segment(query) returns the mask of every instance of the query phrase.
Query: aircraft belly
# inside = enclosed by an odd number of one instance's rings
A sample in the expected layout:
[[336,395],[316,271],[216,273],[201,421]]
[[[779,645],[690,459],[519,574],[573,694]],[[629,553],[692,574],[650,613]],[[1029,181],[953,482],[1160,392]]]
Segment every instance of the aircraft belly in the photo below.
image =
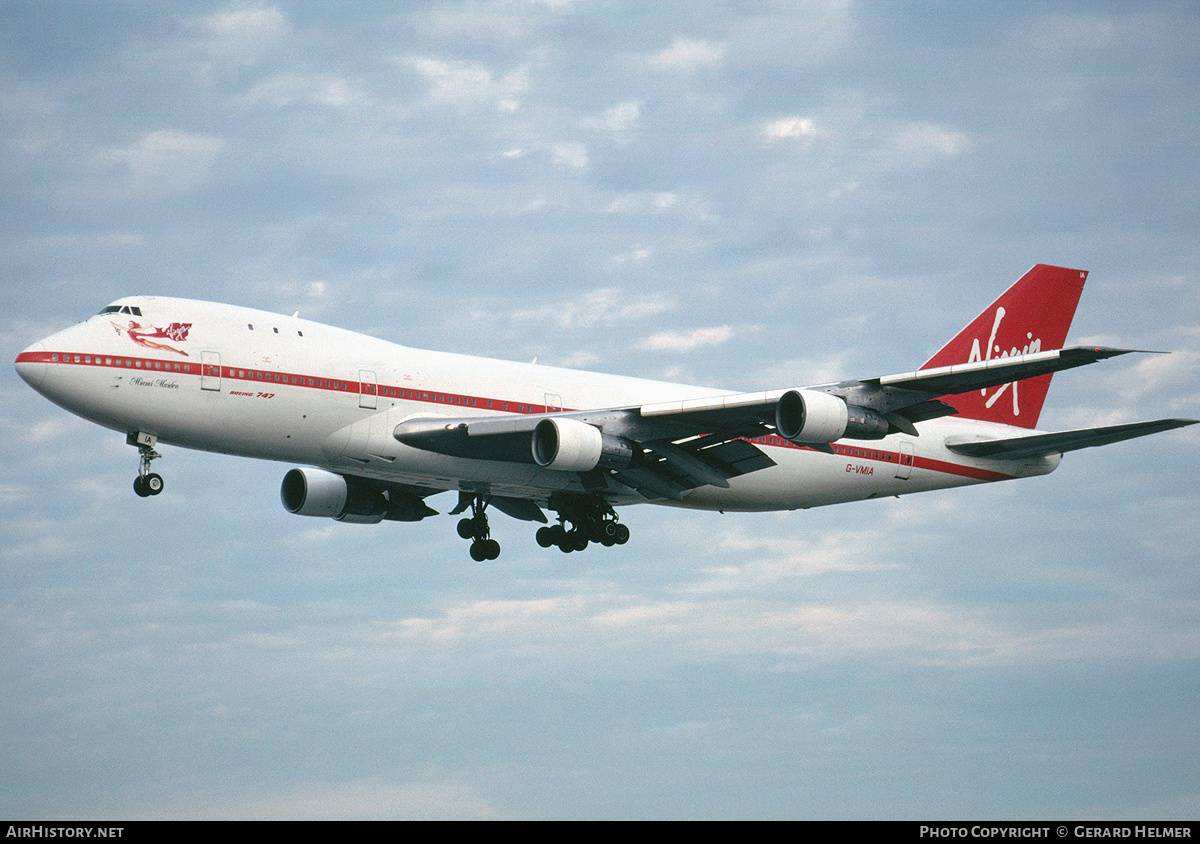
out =
[[731,479],[729,490],[708,486],[694,490],[685,497],[681,506],[739,511],[759,511],[806,508],[827,503],[837,503],[878,496],[886,485],[883,470],[861,461],[854,461],[805,449],[782,447],[766,447],[767,452],[777,465]]
[[1001,479],[1005,476],[993,471],[985,474],[964,466],[923,459],[918,452],[913,466],[907,467],[907,477],[898,477],[895,446],[885,443],[878,449],[862,449],[869,452],[887,454],[887,458],[848,456],[790,447],[769,447],[765,449],[777,465],[730,480],[730,489],[705,486],[691,491],[675,506],[736,511],[762,511],[805,508],[954,487]]

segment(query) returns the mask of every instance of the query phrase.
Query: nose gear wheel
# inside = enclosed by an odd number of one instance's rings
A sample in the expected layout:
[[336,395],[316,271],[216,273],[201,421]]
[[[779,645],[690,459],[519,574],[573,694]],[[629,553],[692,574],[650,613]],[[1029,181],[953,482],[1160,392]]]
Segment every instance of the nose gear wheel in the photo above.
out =
[[135,493],[141,497],[155,496],[161,493],[164,487],[164,482],[162,476],[150,471],[152,461],[162,456],[154,447],[157,441],[156,436],[139,432],[131,432],[127,437],[127,443],[138,448],[140,459],[138,476],[134,479],[133,486]]

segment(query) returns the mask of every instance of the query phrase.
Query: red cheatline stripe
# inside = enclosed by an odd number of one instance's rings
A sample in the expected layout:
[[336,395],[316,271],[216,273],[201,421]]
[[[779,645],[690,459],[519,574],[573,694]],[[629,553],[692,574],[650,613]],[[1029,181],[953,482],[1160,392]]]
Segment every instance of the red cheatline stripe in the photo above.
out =
[[[537,414],[551,411],[547,406],[433,390],[321,377],[264,369],[221,365],[212,367],[223,379],[263,386],[289,386],[357,394],[363,392],[380,397],[522,414]],[[32,363],[63,364],[120,369],[172,375],[201,375],[203,366],[199,361],[171,359],[40,351],[19,353],[15,363]],[[1010,475],[964,465],[916,456],[913,462],[914,468],[988,481],[1010,479]],[[870,447],[833,444],[836,456],[895,464],[901,459],[899,453]],[[779,448],[805,448],[773,434],[748,440],[756,445]]]
[[233,381],[262,386],[290,386],[358,394],[362,392],[385,398],[402,398],[408,400],[525,414],[543,413],[551,410],[547,406],[427,389],[422,389],[336,378],[317,377],[304,374],[259,368],[203,365],[194,359],[184,362],[177,359],[67,353],[46,351],[21,353],[16,363],[36,362],[122,369],[163,374],[219,376]]

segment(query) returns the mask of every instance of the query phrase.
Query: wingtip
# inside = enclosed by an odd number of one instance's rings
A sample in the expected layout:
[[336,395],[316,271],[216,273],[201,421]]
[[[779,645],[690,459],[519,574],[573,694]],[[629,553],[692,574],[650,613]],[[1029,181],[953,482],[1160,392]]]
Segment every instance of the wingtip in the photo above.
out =
[[1162,432],[1179,429],[1200,423],[1200,420],[1185,418],[1166,418],[1158,421],[1158,426],[1154,432]]
[[1063,348],[1061,351],[1065,353],[1085,354],[1093,360],[1101,360],[1129,354],[1144,354],[1161,355],[1172,354],[1167,351],[1110,347],[1095,345],[1078,345]]

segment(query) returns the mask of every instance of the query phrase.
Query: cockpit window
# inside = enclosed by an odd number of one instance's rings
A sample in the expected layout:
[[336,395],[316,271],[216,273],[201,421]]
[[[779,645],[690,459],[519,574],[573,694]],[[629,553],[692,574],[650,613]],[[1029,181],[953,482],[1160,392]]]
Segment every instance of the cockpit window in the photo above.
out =
[[118,313],[138,316],[142,316],[140,307],[134,306],[109,305],[103,308],[98,314],[105,314]]

